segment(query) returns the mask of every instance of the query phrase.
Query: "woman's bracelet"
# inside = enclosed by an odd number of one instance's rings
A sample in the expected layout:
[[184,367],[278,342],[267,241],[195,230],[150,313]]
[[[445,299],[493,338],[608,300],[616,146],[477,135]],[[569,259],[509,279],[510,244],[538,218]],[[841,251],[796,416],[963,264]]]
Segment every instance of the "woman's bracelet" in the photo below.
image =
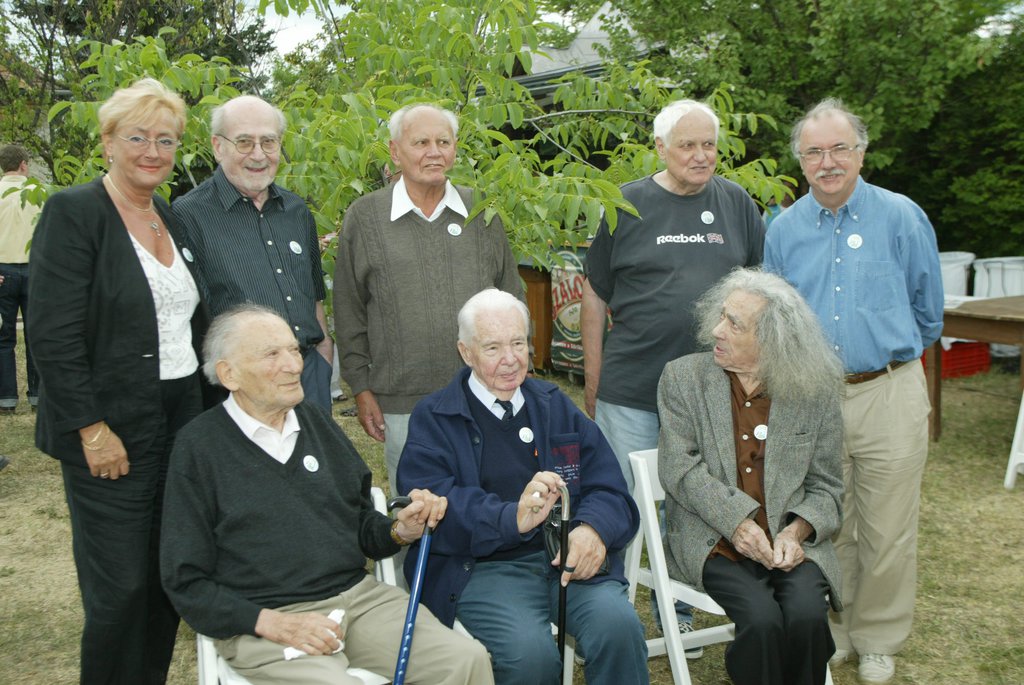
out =
[[105,430],[109,430],[108,426],[104,422],[100,427],[96,434],[92,439],[86,440],[82,440],[82,443],[86,445],[92,445],[96,443],[104,433]]
[[[100,451],[105,445],[110,432],[109,427],[105,424],[103,424],[95,436],[91,439],[87,441],[83,440],[81,442],[84,448],[91,451]],[[103,442],[97,445],[96,443],[102,438],[103,437]]]

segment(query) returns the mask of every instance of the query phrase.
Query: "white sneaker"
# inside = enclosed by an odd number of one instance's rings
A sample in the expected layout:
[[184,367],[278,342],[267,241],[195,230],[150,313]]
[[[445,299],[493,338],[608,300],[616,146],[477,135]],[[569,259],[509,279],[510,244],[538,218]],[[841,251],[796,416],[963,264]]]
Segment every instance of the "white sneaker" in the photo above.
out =
[[860,656],[858,674],[861,682],[873,685],[880,685],[889,682],[893,677],[895,673],[895,663],[892,656],[879,654],[865,654]]
[[[698,647],[685,648],[685,655],[687,659],[692,660],[698,659],[703,656],[704,650],[702,646]],[[678,624],[679,633],[684,634],[695,631],[691,623],[680,621]]]
[[845,649],[837,648],[832,656],[829,660],[829,666],[833,668],[837,667],[850,659],[854,653],[852,649]]

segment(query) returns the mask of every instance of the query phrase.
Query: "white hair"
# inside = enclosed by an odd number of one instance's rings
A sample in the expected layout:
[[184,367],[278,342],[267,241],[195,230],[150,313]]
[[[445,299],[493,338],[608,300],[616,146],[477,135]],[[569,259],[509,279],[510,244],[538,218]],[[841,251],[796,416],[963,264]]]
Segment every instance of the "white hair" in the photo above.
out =
[[451,129],[452,136],[457,139],[459,125],[458,118],[454,113],[449,110],[432,103],[420,103],[405,106],[394,112],[390,118],[388,126],[391,140],[398,142],[403,134],[405,119],[409,113],[416,109],[423,108],[431,109],[439,113],[445,118]]
[[243,339],[239,332],[243,323],[252,318],[263,317],[273,317],[288,325],[277,312],[265,306],[251,303],[244,303],[228,309],[213,319],[206,333],[203,343],[203,360],[202,373],[213,386],[221,385],[216,370],[217,362],[224,360],[229,360],[235,353],[239,344]]
[[465,345],[470,345],[476,336],[476,325],[477,319],[482,313],[515,310],[519,312],[523,318],[524,330],[528,332],[530,317],[528,309],[524,303],[511,294],[494,288],[488,288],[472,296],[463,306],[458,313],[458,340]]
[[723,304],[730,294],[739,290],[759,297],[765,301],[755,325],[755,337],[759,346],[758,379],[771,397],[785,400],[832,395],[840,393],[843,366],[822,332],[817,317],[795,288],[779,276],[762,270],[738,267],[709,289],[696,305],[700,340],[710,345],[714,343],[713,331],[720,320]]
[[655,139],[660,139],[666,146],[671,143],[670,137],[674,128],[681,118],[695,111],[704,113],[714,123],[715,137],[717,141],[720,124],[719,118],[711,108],[704,103],[694,100],[685,99],[672,102],[661,110],[654,120],[653,125],[653,134]]

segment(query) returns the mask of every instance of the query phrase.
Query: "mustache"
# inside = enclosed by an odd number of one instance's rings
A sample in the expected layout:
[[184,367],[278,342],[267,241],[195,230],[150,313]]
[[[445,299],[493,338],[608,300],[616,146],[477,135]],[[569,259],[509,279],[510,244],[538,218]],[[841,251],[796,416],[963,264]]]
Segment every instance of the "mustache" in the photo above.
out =
[[846,171],[840,168],[836,168],[832,169],[825,169],[818,171],[815,175],[815,179],[819,179],[826,176],[832,175],[839,176],[846,175]]

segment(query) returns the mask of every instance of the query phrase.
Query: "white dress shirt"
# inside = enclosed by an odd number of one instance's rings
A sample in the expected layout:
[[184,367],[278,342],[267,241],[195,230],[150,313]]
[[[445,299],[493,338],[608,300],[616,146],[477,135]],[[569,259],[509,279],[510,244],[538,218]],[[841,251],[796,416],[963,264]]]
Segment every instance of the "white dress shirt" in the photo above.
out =
[[451,182],[446,180],[445,187],[445,195],[429,217],[413,203],[409,195],[403,178],[399,178],[393,188],[392,204],[390,220],[394,221],[411,211],[430,222],[436,220],[447,207],[464,217],[468,217],[468,211],[461,197]]
[[[472,392],[497,418],[502,419],[505,411],[497,402],[497,397],[486,388],[480,380],[476,377],[475,373],[471,373],[468,380],[469,387]],[[512,416],[516,416],[525,403],[525,399],[520,387],[517,387],[515,392],[511,399],[513,410]]]
[[229,416],[249,439],[274,459],[283,464],[287,462],[294,450],[300,429],[294,409],[289,410],[285,418],[284,426],[280,432],[247,414],[238,404],[232,392],[223,404]]

